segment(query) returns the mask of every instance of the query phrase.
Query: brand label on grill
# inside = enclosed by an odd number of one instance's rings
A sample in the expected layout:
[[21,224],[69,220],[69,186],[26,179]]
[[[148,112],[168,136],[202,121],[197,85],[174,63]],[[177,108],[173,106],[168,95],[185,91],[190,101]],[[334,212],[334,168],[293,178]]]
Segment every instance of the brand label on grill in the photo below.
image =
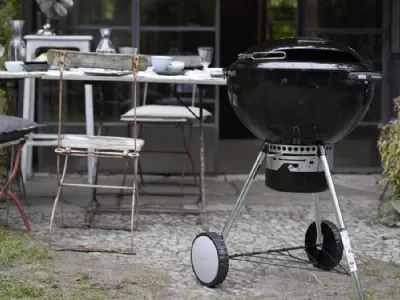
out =
[[357,270],[357,268],[355,260],[353,251],[351,247],[349,236],[347,230],[343,230],[340,234],[341,234],[342,241],[344,249],[347,259],[350,271],[351,272],[356,272]]

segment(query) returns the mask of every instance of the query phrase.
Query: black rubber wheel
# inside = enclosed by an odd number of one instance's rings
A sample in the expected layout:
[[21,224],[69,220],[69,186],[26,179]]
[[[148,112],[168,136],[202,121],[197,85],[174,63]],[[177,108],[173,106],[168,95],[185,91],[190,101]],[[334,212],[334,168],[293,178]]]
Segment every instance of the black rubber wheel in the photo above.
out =
[[222,284],[226,278],[229,270],[229,255],[223,239],[219,234],[212,232],[206,232],[198,234],[192,243],[191,256],[191,260],[192,268],[197,280],[204,286],[212,288]]
[[322,247],[317,247],[317,236],[316,223],[314,222],[310,225],[306,232],[305,237],[305,250],[310,261],[313,262],[315,267],[325,270],[330,270],[336,267],[340,262],[343,256],[343,246],[341,236],[339,230],[335,224],[324,219],[321,223],[321,229],[323,237]]

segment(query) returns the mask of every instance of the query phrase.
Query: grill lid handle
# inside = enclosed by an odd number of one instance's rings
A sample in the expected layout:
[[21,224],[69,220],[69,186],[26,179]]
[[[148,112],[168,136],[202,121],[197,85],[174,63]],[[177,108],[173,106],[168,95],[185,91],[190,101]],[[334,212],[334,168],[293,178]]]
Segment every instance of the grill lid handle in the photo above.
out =
[[372,72],[350,72],[348,75],[348,79],[353,80],[361,80],[374,81],[378,81],[382,80],[382,76],[380,73]]
[[255,61],[268,60],[282,60],[286,58],[286,53],[283,51],[270,51],[266,52],[255,52],[247,54],[248,53],[242,53],[238,55],[238,59],[250,59]]

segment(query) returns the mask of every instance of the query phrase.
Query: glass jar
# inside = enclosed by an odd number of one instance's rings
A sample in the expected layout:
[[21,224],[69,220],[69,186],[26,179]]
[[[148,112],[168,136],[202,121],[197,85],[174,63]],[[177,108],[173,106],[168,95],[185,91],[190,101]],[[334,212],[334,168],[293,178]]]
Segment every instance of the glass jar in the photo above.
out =
[[111,31],[111,29],[107,28],[102,28],[100,29],[101,39],[96,49],[96,52],[99,53],[116,53],[115,49],[110,39]]
[[11,22],[10,20],[10,25],[12,32],[12,37],[10,43],[9,42],[8,57],[9,61],[24,61],[26,57],[26,45],[22,37],[23,29],[25,21],[21,20],[12,20]]

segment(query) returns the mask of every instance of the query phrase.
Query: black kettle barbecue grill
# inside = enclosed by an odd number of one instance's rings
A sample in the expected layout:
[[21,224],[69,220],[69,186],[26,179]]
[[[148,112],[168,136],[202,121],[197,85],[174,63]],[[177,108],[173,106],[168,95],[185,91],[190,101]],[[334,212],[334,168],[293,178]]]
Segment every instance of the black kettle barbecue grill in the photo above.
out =
[[[331,270],[338,266],[345,251],[350,272],[354,279],[359,299],[364,299],[356,264],[334,186],[326,153],[331,151],[331,145],[341,140],[353,130],[365,115],[372,101],[375,83],[383,78],[365,60],[352,49],[332,41],[320,39],[293,38],[270,41],[262,45],[251,48],[245,53],[238,56],[238,60],[224,70],[227,78],[229,98],[232,106],[242,123],[256,136],[263,141],[261,150],[250,172],[232,212],[220,234],[207,232],[199,234],[193,242],[191,256],[193,270],[198,281],[205,286],[212,287],[219,285],[225,280],[228,272],[230,259],[247,256],[257,256],[296,250],[304,249],[311,264],[323,270]],[[224,243],[256,174],[264,159],[266,160],[266,185],[273,189],[286,192],[313,193],[316,219],[305,232],[305,246],[230,255]],[[339,226],[321,219],[317,193],[329,190],[334,206]]]

